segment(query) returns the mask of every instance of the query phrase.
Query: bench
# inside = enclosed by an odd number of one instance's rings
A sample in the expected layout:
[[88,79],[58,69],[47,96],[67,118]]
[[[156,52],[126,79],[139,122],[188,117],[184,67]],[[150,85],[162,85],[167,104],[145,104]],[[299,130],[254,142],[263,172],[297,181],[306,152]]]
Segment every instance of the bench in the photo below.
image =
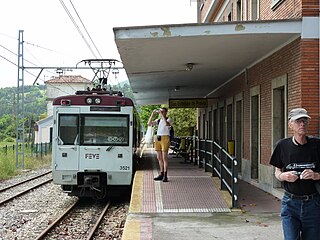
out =
[[187,147],[188,148],[184,150],[186,151],[181,151],[176,154],[179,155],[183,157],[184,159],[184,161],[183,162],[179,162],[183,164],[190,163],[191,163],[190,159],[189,159],[191,152],[192,148],[192,144],[190,142]]
[[183,150],[184,148],[185,150],[185,139],[183,138],[175,138],[175,141],[171,142],[171,144],[170,149],[172,150],[172,154],[175,154],[177,158],[178,151],[179,152]]

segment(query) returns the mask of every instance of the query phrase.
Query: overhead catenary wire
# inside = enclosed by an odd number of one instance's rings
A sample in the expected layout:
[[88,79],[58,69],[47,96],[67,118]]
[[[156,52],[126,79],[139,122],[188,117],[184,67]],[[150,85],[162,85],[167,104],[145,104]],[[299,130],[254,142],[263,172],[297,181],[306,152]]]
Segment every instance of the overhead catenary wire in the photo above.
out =
[[[17,68],[18,66],[18,65],[7,58],[1,55],[0,56],[0,57],[7,61],[8,62],[16,66]],[[4,49],[13,54],[16,56],[18,56],[17,54],[4,46],[0,44],[0,47],[4,48]],[[60,90],[60,91],[68,94],[69,93],[49,83],[45,83],[47,84],[58,90]],[[27,73],[35,77],[39,77],[29,71],[25,69],[24,69]],[[36,64],[32,63],[32,62],[25,59],[24,60],[33,65],[37,67],[35,68],[39,68]],[[76,89],[72,87],[69,83],[65,81],[72,89],[76,91]],[[45,82],[46,81],[40,78],[38,79],[43,82],[44,84]]]
[[103,58],[101,54],[93,40],[91,36],[87,30],[87,28],[86,28],[75,7],[74,6],[74,5],[71,0],[69,0],[77,16],[86,32],[92,43],[98,53],[101,58]]
[[[1,44],[0,43],[0,47],[1,47],[12,54],[16,56],[18,56],[16,53],[6,47]],[[17,66],[16,64],[8,59],[4,58],[6,57],[0,56],[3,58],[7,61],[16,66]],[[33,66],[37,66],[36,64],[24,58],[25,61],[33,65]],[[28,73],[34,76],[35,76],[35,75],[27,71]],[[33,56],[31,52],[27,51],[32,55]],[[48,71],[49,72],[52,74],[52,72]]]
[[64,3],[63,0],[59,0],[62,6],[69,17],[73,24],[76,28],[78,32],[84,41],[90,51],[97,60],[97,57],[89,43],[79,27],[71,14],[67,7]]
[[[7,61],[8,62],[18,67],[18,65],[5,57],[1,55],[0,56],[0,57]],[[25,69],[26,72],[35,77],[37,76],[32,73],[26,70]]]
[[[69,17],[73,24],[76,28],[82,38],[87,45],[89,49],[96,59],[98,59],[97,58],[87,39],[76,22],[76,20],[71,13],[68,8],[68,7],[63,0],[59,0],[62,6]],[[73,0],[69,0],[70,3],[73,9],[73,10],[81,23],[83,28],[88,36],[92,43],[95,48],[96,52],[100,55],[101,58],[103,58],[98,48],[86,27],[80,16],[80,15],[72,1]],[[24,43],[26,43],[35,47],[41,48],[50,51],[54,51],[50,49],[40,46],[39,45],[24,41]],[[118,83],[118,80],[115,73],[115,79]],[[43,68],[39,67],[39,68],[44,69],[46,68]],[[11,37],[14,39],[17,39],[13,37]],[[32,63],[32,64],[36,66],[36,64],[34,64]],[[4,35],[8,37],[10,36]],[[108,74],[106,75],[109,75],[109,71]],[[43,81],[45,80],[40,79]],[[32,62],[28,61],[29,62],[31,63]]]
[[[0,48],[1,47],[11,53],[15,55],[16,56],[18,56],[16,53],[4,46],[0,44]],[[26,60],[28,59],[24,59],[25,61],[35,66],[38,66],[36,64],[32,63],[33,62]],[[13,64],[17,66],[16,64],[12,62],[7,59],[6,60]]]
[[[83,39],[87,44],[90,50],[95,57],[96,57],[90,45],[86,39],[84,35],[81,31],[75,20],[72,16],[68,8],[64,3],[63,0],[60,0],[61,5],[63,6],[70,19],[73,23],[82,37]],[[72,2],[71,0],[70,1],[71,6],[72,4],[73,9],[80,21],[82,25],[90,39],[96,50],[101,57],[102,58],[101,54],[99,50],[93,40],[85,25],[80,16],[75,6]],[[44,49],[48,51],[52,51],[54,50],[44,47],[40,46],[36,44],[24,41],[24,43],[28,43],[27,44],[35,47]],[[37,67],[40,69],[49,69],[46,67]],[[27,60],[25,60],[35,66],[37,66],[37,65]],[[116,74],[115,75],[114,73],[116,82],[118,82],[118,80]],[[107,74],[107,78],[109,76],[110,68]],[[34,76],[36,76],[28,71],[26,71],[30,74]],[[37,80],[40,75],[41,73],[41,71],[37,77]],[[106,74],[104,70],[103,73],[104,76]],[[40,80],[44,82],[46,82],[42,79],[39,79]],[[24,69],[27,69],[29,67],[24,67]],[[4,34],[2,34],[2,35],[3,35],[10,37]],[[9,51],[14,54],[13,51]],[[66,82],[69,86],[70,86],[70,84]],[[31,52],[27,51],[32,55]],[[13,37],[11,37],[14,39],[17,39]],[[16,56],[18,55],[16,54],[15,54]],[[31,69],[30,66],[29,69]],[[116,69],[119,70],[119,68]]]

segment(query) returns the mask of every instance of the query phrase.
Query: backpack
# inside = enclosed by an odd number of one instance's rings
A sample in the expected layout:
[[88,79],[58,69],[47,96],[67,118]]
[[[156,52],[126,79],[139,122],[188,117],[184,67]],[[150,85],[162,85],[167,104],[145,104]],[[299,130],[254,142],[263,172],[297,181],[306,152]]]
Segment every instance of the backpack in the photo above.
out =
[[[170,141],[173,141],[174,139],[174,130],[173,126],[171,126],[170,131]],[[160,119],[158,119],[157,122],[158,126],[160,122]]]

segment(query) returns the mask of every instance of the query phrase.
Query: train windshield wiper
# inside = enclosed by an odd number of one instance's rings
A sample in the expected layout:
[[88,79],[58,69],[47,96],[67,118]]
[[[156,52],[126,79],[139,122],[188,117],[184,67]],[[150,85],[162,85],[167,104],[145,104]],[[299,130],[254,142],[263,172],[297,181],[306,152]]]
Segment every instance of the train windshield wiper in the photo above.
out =
[[57,135],[56,139],[58,143],[58,145],[64,145],[64,143],[60,137],[58,136]]
[[110,151],[113,147],[114,149],[114,146],[109,146],[106,150],[106,151]]

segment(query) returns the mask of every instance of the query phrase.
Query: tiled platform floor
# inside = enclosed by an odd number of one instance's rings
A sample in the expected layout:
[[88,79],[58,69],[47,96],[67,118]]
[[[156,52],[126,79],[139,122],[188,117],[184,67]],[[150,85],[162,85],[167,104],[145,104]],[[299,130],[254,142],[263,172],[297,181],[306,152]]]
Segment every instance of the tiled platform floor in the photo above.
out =
[[152,149],[149,149],[145,154],[143,165],[143,170],[141,182],[142,186],[141,191],[141,200],[140,213],[153,213],[170,212],[174,213],[181,212],[230,212],[230,208],[227,204],[216,187],[210,175],[192,164],[181,164],[182,158],[174,158],[172,154],[169,157],[169,167],[168,174],[169,182],[155,181],[152,179],[159,174],[158,169],[158,164]]
[[[259,239],[263,240],[272,239],[277,239],[282,235],[281,228],[281,220],[279,215],[280,207],[280,200],[271,195],[244,181],[239,181],[239,204],[241,211],[230,209],[230,195],[225,191],[219,191],[218,185],[212,177],[201,168],[192,164],[181,164],[182,158],[175,158],[170,154],[168,177],[170,182],[154,181],[153,178],[158,175],[158,165],[155,152],[151,149],[147,149],[144,154],[144,159],[135,177],[129,211],[122,239],[127,240],[153,240],[200,239],[204,240],[211,239]],[[255,232],[254,236],[247,233]]]

